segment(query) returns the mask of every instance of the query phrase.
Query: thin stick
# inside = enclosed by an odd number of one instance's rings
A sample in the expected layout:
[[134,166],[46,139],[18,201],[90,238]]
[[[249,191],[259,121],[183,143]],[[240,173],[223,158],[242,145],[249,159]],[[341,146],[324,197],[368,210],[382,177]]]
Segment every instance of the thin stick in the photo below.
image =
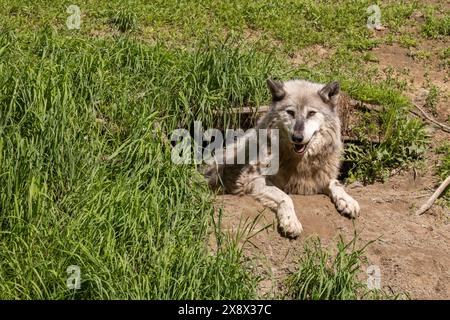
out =
[[417,215],[421,215],[427,211],[433,204],[436,200],[450,184],[450,176],[448,176],[444,181],[429,199],[416,213]]
[[429,121],[441,128],[441,130],[446,131],[444,132],[450,133],[450,127],[437,121],[428,115],[421,107],[416,104],[412,104],[422,113],[423,117],[424,117]]
[[[231,109],[233,113],[246,114],[255,113],[253,112],[259,113],[263,113],[268,111],[269,110],[269,106],[258,106],[260,107],[249,108],[251,107],[233,108]],[[220,110],[219,113],[222,113]]]

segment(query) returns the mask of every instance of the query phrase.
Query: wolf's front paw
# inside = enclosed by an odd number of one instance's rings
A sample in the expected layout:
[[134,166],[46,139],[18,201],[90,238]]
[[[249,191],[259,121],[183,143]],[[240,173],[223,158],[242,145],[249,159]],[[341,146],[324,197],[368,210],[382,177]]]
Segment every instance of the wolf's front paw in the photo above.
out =
[[279,232],[283,235],[290,238],[297,238],[301,233],[303,229],[302,225],[301,224],[297,218],[295,214],[291,215],[288,215],[283,217],[279,219]]
[[336,208],[341,214],[347,216],[351,218],[355,218],[359,215],[360,209],[358,202],[352,198],[352,197],[345,193],[342,193],[335,198],[334,201]]

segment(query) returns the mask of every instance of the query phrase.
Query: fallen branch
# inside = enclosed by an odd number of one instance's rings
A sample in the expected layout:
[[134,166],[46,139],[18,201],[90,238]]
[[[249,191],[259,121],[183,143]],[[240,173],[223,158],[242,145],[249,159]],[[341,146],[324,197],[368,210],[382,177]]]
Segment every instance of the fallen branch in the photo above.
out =
[[[261,113],[266,112],[269,110],[269,106],[261,106],[257,107],[252,107],[254,108],[249,107],[233,108],[231,110],[233,113],[244,114]],[[223,113],[222,111],[218,111],[218,113],[222,114]]]
[[[421,113],[425,119],[439,127],[442,131],[444,131],[448,133],[450,133],[450,127],[437,121],[430,116],[419,106],[417,104],[413,104]],[[411,111],[413,114],[417,115],[416,113]]]
[[363,111],[376,111],[378,112],[383,111],[384,107],[380,105],[372,104],[364,102],[350,98],[348,98],[347,104],[348,102],[349,106],[359,109]]
[[421,215],[427,211],[433,204],[436,200],[450,184],[450,176],[448,176],[444,181],[429,199],[425,204],[420,207],[420,208],[416,213],[417,215]]

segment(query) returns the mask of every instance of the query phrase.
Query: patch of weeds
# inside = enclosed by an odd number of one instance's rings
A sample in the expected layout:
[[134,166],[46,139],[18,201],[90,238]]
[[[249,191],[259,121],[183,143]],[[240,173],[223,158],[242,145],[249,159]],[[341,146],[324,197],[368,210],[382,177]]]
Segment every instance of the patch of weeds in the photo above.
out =
[[450,47],[443,49],[440,54],[440,57],[443,61],[443,65],[447,67],[450,67]]
[[371,110],[365,113],[360,123],[354,130],[359,144],[350,143],[346,147],[344,155],[345,161],[351,164],[348,176],[348,181],[360,180],[368,183],[378,180],[387,180],[393,168],[401,168],[420,158],[425,150],[428,139],[422,121],[407,116],[409,105],[408,101],[393,90],[381,87],[361,86],[354,95],[360,100],[378,104],[385,107],[382,111]]
[[118,29],[119,31],[124,32],[130,32],[136,29],[138,24],[137,22],[137,18],[136,13],[131,10],[124,9],[120,9],[111,14],[110,21],[111,24],[115,25]]
[[442,17],[437,17],[432,14],[427,14],[424,25],[422,27],[422,32],[426,37],[431,38],[437,38],[441,36],[450,36],[450,15],[446,14]]
[[413,12],[419,8],[419,1],[413,0],[415,1],[402,1],[381,6],[382,18],[382,22],[386,23],[390,30],[397,32],[403,27],[410,22],[410,18]]
[[369,62],[377,62],[379,61],[378,57],[373,53],[371,52],[367,52],[362,55],[363,60]]
[[450,58],[450,47],[443,49],[441,53],[441,58],[445,59]]
[[426,50],[416,50],[414,51],[412,50],[407,54],[411,57],[416,61],[427,60],[431,57],[431,52]]
[[410,35],[401,35],[398,40],[399,45],[406,48],[415,47],[417,46],[417,39],[416,39]]
[[355,50],[362,51],[370,50],[378,46],[380,42],[378,39],[369,39],[364,37],[356,38],[357,37],[353,37],[348,39],[345,43],[347,48],[351,50]]
[[[409,70],[405,69],[399,70],[399,71],[390,66],[389,66],[385,68],[384,67],[383,71],[385,75],[385,79],[382,83],[383,86],[387,86],[393,90],[397,90],[398,92],[402,92],[407,89],[407,84],[406,80],[402,80],[400,75],[408,75]],[[394,99],[394,101],[399,101],[397,102],[403,101],[401,98],[399,99]]]
[[368,299],[398,299],[403,296],[399,294],[393,296],[386,293],[380,289],[369,289],[364,281],[358,278],[361,273],[363,264],[367,263],[367,259],[365,255],[365,248],[372,243],[369,242],[361,247],[356,247],[357,235],[355,234],[352,240],[346,243],[341,235],[337,244],[337,251],[334,255],[330,250],[323,248],[319,238],[309,239],[304,246],[304,253],[299,262],[299,270],[287,277],[286,284],[287,289],[286,298],[301,300],[345,300]]
[[432,85],[426,98],[425,103],[426,107],[428,107],[432,112],[435,116],[437,113],[437,112],[436,108],[439,101],[439,99],[440,91],[438,87],[434,85]]

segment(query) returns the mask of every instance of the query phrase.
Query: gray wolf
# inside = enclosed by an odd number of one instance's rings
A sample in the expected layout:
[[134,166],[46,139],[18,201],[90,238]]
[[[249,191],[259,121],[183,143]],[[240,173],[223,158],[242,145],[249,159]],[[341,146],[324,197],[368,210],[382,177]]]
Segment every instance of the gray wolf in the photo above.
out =
[[268,111],[258,122],[255,129],[265,128],[270,129],[278,129],[279,141],[279,168],[276,174],[270,175],[261,174],[261,163],[230,164],[212,165],[205,172],[211,186],[221,186],[226,193],[251,195],[261,203],[276,213],[279,231],[287,237],[295,238],[299,236],[302,231],[302,226],[295,212],[293,202],[288,194],[308,195],[322,193],[328,195],[338,211],[342,214],[354,219],[359,214],[360,208],[358,202],[348,195],[337,179],[340,167],[340,158],[343,149],[341,139],[341,125],[337,111],[340,92],[339,83],[335,81],[325,85],[302,80],[293,80],[282,82],[268,79],[267,84],[272,96],[272,102]]

